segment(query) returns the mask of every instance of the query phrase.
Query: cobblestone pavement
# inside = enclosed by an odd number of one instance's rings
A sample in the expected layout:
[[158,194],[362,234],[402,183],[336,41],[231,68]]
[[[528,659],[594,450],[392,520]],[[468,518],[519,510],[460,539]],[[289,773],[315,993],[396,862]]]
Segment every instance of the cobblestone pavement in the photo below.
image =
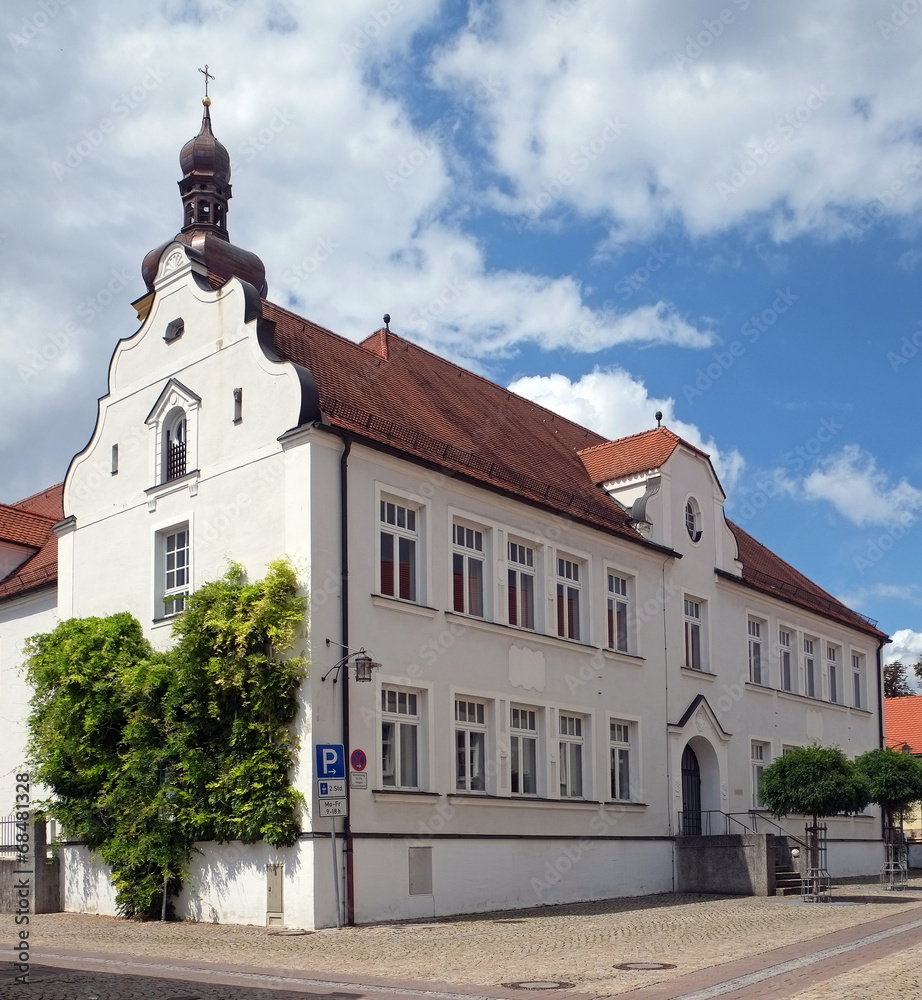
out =
[[[542,980],[574,984],[569,992],[608,997],[634,990],[664,998],[688,993],[679,977],[708,970],[727,981],[739,976],[731,962],[750,972],[782,961],[789,948],[818,949],[829,934],[866,940],[885,924],[919,924],[857,951],[851,944],[840,954],[788,970],[783,992],[778,978],[743,983],[735,992],[707,990],[699,996],[791,997],[814,1000],[896,1000],[922,997],[922,877],[915,877],[905,892],[888,893],[869,882],[838,886],[832,904],[804,904],[792,899],[666,895],[413,923],[325,930],[299,936],[274,935],[260,927],[185,923],[141,924],[104,917],[56,913],[32,918],[33,961],[66,962],[69,957],[128,955],[143,963],[146,957],[233,969],[310,971],[299,978],[316,981],[313,989],[343,998],[361,995],[361,984],[378,984],[377,991],[413,987],[411,993],[459,990],[496,997],[536,995],[502,989],[501,983]],[[614,966],[631,963],[668,963],[675,968],[662,970],[621,970]],[[237,996],[230,992],[172,994],[163,991],[132,996]],[[280,997],[286,985],[278,981],[266,996]],[[262,995],[245,989],[240,997]]]

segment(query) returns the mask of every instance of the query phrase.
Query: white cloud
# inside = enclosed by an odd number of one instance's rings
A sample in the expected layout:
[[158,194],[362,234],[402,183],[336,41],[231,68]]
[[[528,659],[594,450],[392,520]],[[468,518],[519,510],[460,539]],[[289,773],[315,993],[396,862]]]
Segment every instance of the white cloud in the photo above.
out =
[[626,0],[617,4],[561,4],[555,0],[512,1],[494,7],[491,20],[478,19],[444,48],[433,77],[447,88],[490,86],[483,92],[485,149],[504,181],[493,190],[492,204],[509,213],[552,220],[562,206],[609,216],[616,239],[644,238],[676,218],[694,235],[712,234],[759,218],[779,241],[810,230],[831,237],[859,235],[881,215],[906,216],[922,206],[922,167],[915,132],[922,117],[914,95],[922,84],[922,19],[913,18],[883,39],[878,22],[890,9],[858,0],[775,0],[770,4],[728,1],[729,24],[715,20],[719,8],[704,2],[673,3]]
[[522,377],[509,384],[510,390],[594,430],[610,439],[619,438],[655,427],[654,415],[657,410],[663,412],[663,423],[689,443],[708,453],[725,490],[729,491],[740,477],[745,464],[742,456],[735,448],[726,453],[720,451],[713,439],[705,439],[696,425],[677,420],[674,415],[674,400],[670,398],[658,399],[650,396],[644,383],[621,368],[595,368],[575,382],[561,374]]
[[807,500],[827,500],[847,519],[856,525],[912,525],[922,507],[922,490],[912,486],[905,478],[894,483],[886,473],[878,468],[875,458],[855,444],[845,446],[842,450],[819,461],[817,467],[803,481],[803,494]]
[[891,643],[884,647],[884,653],[883,658],[885,663],[889,663],[899,661],[909,668],[910,676],[912,667],[922,659],[922,633],[908,628],[898,630],[893,633]]
[[[137,327],[129,302],[144,292],[138,271],[144,254],[177,232],[181,224],[177,153],[199,125],[202,51],[209,52],[214,132],[232,154],[234,193],[227,224],[233,243],[259,253],[266,265],[270,298],[358,340],[391,314],[393,329],[473,366],[516,353],[523,345],[591,352],[626,343],[705,347],[713,341],[711,329],[663,302],[626,311],[589,305],[590,297],[564,264],[551,275],[487,262],[486,248],[465,224],[472,197],[464,178],[477,168],[456,153],[456,132],[479,130],[490,95],[486,85],[436,129],[422,132],[414,120],[414,87],[398,75],[415,37],[443,11],[439,0],[387,7],[356,0],[321,5],[263,0],[172,0],[161,6],[130,0],[116,6],[96,0],[60,5],[51,17],[29,0],[12,0],[9,25],[33,24],[0,62],[0,143],[5,180],[1,189],[0,360],[9,377],[0,396],[0,458],[8,500],[45,484],[36,474],[36,442],[54,441],[47,454],[53,480],[88,438],[113,345]],[[106,285],[127,268],[128,278],[112,293]],[[102,293],[105,305],[78,312]],[[28,456],[22,430],[28,412]]]

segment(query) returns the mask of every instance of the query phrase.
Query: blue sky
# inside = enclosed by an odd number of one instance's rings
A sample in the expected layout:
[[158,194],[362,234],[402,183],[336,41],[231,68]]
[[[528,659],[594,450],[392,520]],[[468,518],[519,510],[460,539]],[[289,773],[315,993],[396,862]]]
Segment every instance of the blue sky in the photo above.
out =
[[357,340],[391,314],[393,329],[614,438],[651,427],[658,408],[671,428],[711,453],[728,495],[727,513],[763,542],[896,637],[889,657],[922,658],[922,444],[919,437],[922,363],[922,4],[844,0],[620,0],[289,2],[282,0],[170,0],[108,4],[99,0],[12,0],[0,16],[1,305],[0,500],[12,501],[57,481],[91,432],[113,344],[137,328],[129,302],[141,295],[140,259],[180,227],[178,151],[199,126],[204,63],[212,68],[213,128],[232,154],[234,194],[228,221],[232,240],[266,262],[270,298]]

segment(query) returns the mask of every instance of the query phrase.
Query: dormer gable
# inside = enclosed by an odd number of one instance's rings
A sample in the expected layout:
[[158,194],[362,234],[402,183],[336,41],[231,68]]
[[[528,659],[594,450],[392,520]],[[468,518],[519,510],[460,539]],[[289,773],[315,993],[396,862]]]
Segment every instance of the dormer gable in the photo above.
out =
[[628,512],[636,531],[651,541],[683,551],[704,547],[715,565],[730,572],[739,572],[735,540],[726,523],[723,513],[725,494],[707,453],[686,441],[666,427],[658,426],[650,430],[583,449],[578,453],[592,481]]

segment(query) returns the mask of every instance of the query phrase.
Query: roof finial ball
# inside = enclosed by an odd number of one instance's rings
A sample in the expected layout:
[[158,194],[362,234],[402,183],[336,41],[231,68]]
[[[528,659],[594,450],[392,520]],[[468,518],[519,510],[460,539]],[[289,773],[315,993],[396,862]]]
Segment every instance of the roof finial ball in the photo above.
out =
[[385,329],[390,333],[389,326],[391,318],[389,314],[385,313],[383,317],[383,320],[385,324]]
[[662,417],[663,417],[662,411],[656,411],[655,416],[656,421],[657,419],[657,429],[661,426]]

